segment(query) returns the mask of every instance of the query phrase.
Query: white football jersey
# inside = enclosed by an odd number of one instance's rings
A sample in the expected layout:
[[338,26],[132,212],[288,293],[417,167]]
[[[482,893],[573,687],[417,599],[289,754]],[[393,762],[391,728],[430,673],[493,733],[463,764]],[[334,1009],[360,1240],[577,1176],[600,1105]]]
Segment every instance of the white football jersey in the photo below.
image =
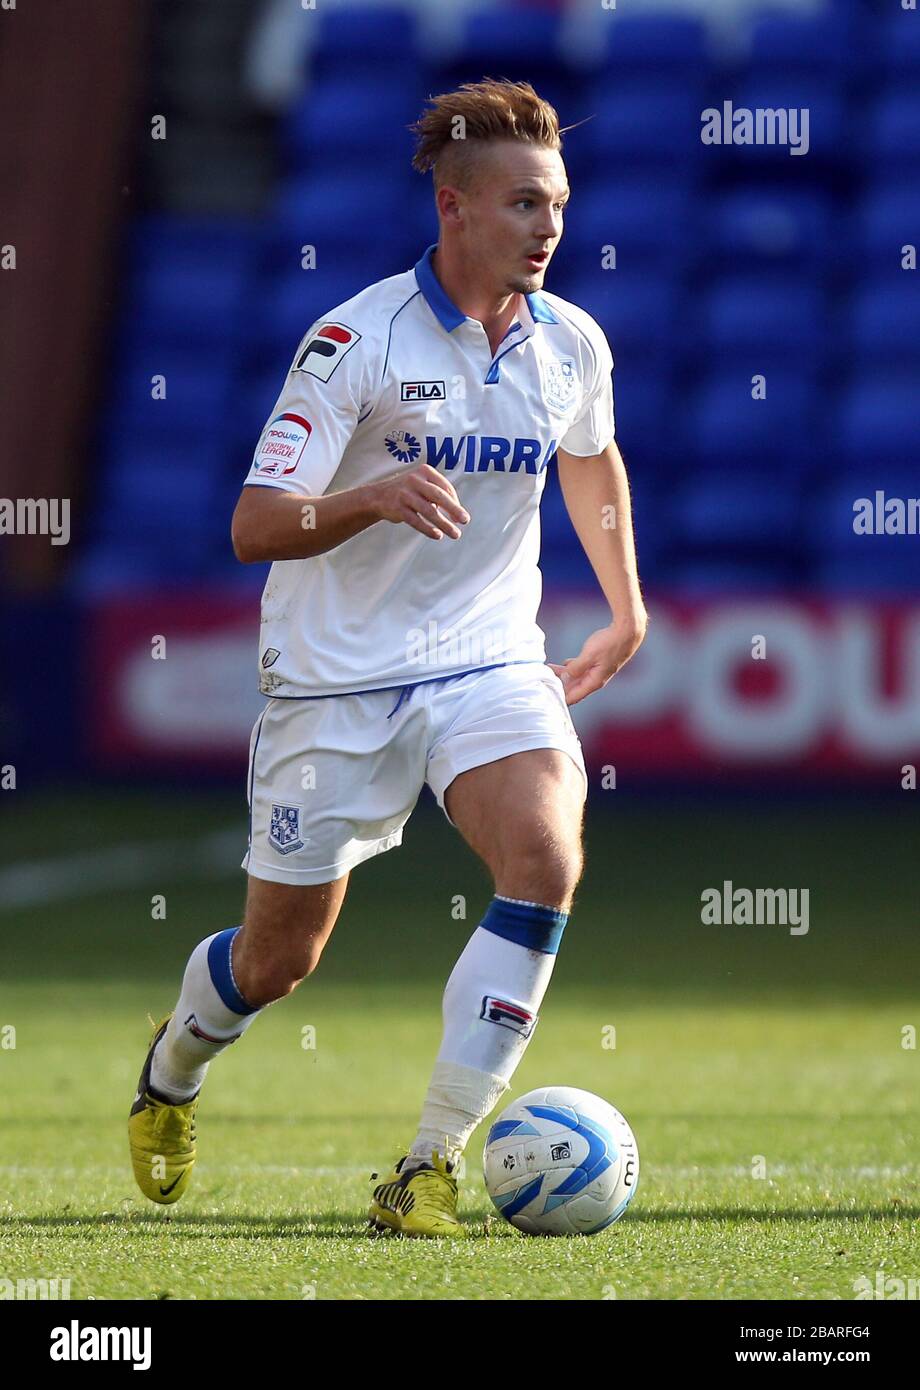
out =
[[459,311],[438,282],[431,265],[432,245],[413,269],[373,284],[315,323],[300,344],[280,396],[259,440],[246,485],[277,487],[310,498],[354,488],[427,463],[450,480],[470,517],[459,540],[427,538],[408,525],[380,521],[319,557],[274,562],[263,593],[260,656],[262,693],[292,698],[362,692],[441,678],[486,666],[545,659],[544,637],[536,619],[541,596],[539,506],[548,464],[558,446],[580,457],[600,453],[614,438],[611,352],[602,329],[585,311],[547,292],[519,296],[519,314],[493,356],[483,325]]

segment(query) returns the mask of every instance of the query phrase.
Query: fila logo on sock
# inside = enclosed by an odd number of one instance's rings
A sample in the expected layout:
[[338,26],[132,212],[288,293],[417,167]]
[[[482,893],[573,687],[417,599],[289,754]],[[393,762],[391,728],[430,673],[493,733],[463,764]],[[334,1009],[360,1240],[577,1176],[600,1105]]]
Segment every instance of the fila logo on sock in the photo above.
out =
[[345,325],[334,322],[326,322],[308,338],[292,370],[305,372],[327,383],[335,369],[344,356],[360,339],[362,335]]
[[509,1028],[525,1037],[529,1037],[537,1023],[537,1017],[518,1004],[490,996],[483,996],[480,1015],[481,1019]]
[[240,1035],[239,1034],[229,1039],[213,1037],[202,1030],[198,1022],[196,1015],[192,1012],[185,1021],[185,1027],[201,1040],[217,1045],[228,1043],[235,1042]]

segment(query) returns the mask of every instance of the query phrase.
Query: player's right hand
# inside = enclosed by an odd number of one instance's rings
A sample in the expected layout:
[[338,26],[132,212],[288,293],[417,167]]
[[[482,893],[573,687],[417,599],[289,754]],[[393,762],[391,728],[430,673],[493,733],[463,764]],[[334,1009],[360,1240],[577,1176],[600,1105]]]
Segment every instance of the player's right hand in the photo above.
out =
[[459,539],[462,533],[461,528],[469,522],[470,516],[462,505],[452,484],[428,464],[423,464],[410,472],[402,472],[375,485],[376,496],[375,500],[381,520],[408,524],[425,536],[438,540],[446,536],[452,539]]

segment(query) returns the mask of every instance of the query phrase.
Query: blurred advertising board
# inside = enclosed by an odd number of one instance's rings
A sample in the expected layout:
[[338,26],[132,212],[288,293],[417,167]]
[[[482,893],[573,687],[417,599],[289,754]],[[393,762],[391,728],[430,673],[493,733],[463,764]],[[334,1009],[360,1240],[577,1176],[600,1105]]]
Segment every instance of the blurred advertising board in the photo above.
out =
[[[903,766],[920,764],[920,604],[769,598],[690,601],[661,594],[650,599],[651,624],[642,650],[614,680],[572,710],[591,767],[687,779],[735,777],[772,772],[810,780],[831,776],[897,785]],[[164,764],[216,770],[238,768],[246,756],[250,731],[264,700],[257,689],[258,598],[173,593],[99,602],[89,616],[91,757],[97,767],[113,769]],[[605,607],[593,597],[553,597],[541,610],[549,659],[557,663],[577,654],[585,636],[604,623]]]

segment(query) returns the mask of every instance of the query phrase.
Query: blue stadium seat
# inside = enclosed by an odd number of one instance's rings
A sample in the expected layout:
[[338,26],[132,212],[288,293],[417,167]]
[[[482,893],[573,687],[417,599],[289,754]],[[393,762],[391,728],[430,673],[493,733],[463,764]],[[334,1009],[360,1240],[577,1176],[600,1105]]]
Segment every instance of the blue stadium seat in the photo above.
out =
[[694,556],[675,554],[659,563],[656,581],[685,596],[703,598],[728,594],[736,596],[770,594],[785,590],[799,579],[800,564],[795,552],[776,552],[772,555]]
[[903,374],[886,371],[875,371],[858,378],[849,391],[844,393],[830,417],[835,421],[837,436],[834,445],[837,456],[845,464],[861,468],[865,473],[872,468],[902,465],[916,454],[918,389],[915,373]]
[[843,78],[856,62],[855,33],[852,10],[841,16],[840,6],[829,5],[815,13],[797,14],[786,12],[764,13],[756,17],[752,26],[747,61],[749,70],[765,75],[782,75],[790,72],[807,73],[823,78],[830,74]]
[[901,462],[869,467],[868,461],[861,468],[852,463],[835,470],[832,481],[817,491],[813,503],[814,509],[821,517],[819,548],[822,553],[855,553],[873,545],[887,545],[890,540],[898,538],[875,534],[865,535],[854,532],[854,503],[859,499],[869,499],[874,503],[876,491],[881,491],[889,498],[904,498],[920,496],[920,484],[916,470]]
[[832,232],[831,210],[827,197],[817,190],[761,187],[740,187],[702,203],[700,218],[704,230],[697,243],[701,262],[717,263],[732,270],[785,267],[800,273],[807,268],[812,275],[822,273],[828,264],[828,248],[837,232],[836,223]]
[[244,332],[241,311],[245,293],[257,266],[263,244],[263,233],[255,224],[213,219],[163,218],[143,219],[133,231],[128,243],[129,287],[123,316],[128,337],[146,341],[157,340],[159,346],[196,344],[200,350],[210,342],[223,342]]
[[[176,577],[205,574],[209,565],[207,537],[217,521],[213,514],[214,491],[227,459],[227,440],[233,423],[233,395],[250,329],[245,314],[247,291],[256,275],[263,248],[262,228],[247,220],[157,216],[141,218],[127,237],[128,287],[114,329],[109,398],[96,433],[98,500],[87,559],[81,569],[81,582],[96,583],[123,573],[133,583],[161,574]],[[165,377],[165,399],[151,397],[152,378]]]
[[726,277],[704,296],[700,308],[700,332],[704,348],[727,354],[750,350],[761,359],[791,352],[811,356],[822,348],[825,330],[825,297],[819,286],[804,276],[739,275]]
[[148,214],[137,218],[130,227],[126,240],[126,251],[129,267],[141,272],[147,267],[159,264],[164,266],[188,260],[197,265],[219,263],[227,270],[233,269],[240,273],[248,271],[259,251],[262,225],[257,221],[226,216],[182,216],[175,214]]
[[312,70],[318,74],[331,74],[337,72],[352,74],[359,70],[379,71],[387,67],[392,74],[394,82],[417,62],[417,11],[405,5],[383,5],[372,4],[341,7],[319,7],[318,15],[306,17],[309,24],[319,20],[318,38],[311,59]]
[[389,74],[370,77],[358,73],[351,76],[320,76],[290,110],[283,124],[282,135],[289,162],[295,169],[324,167],[333,172],[342,173],[342,159],[354,159],[362,164],[379,160],[392,172],[400,172],[399,159],[408,165],[412,151],[412,136],[407,127],[419,114],[424,91],[410,83],[394,84]]
[[821,520],[816,532],[816,573],[822,586],[838,591],[867,592],[920,591],[920,562],[917,557],[918,535],[862,534],[854,530],[855,504],[861,499],[869,499],[875,524],[875,493],[880,490],[886,499],[907,499],[920,497],[917,470],[904,465],[870,466],[868,462],[861,468],[852,467],[842,475],[838,472],[832,484],[818,493],[810,503],[810,511]]
[[363,264],[335,256],[330,263],[324,256],[316,270],[278,276],[266,282],[254,292],[251,311],[252,325],[251,346],[272,352],[272,363],[285,372],[300,340],[315,321],[362,290],[375,278]]
[[666,257],[671,274],[676,264],[683,261],[695,239],[697,207],[687,186],[679,181],[657,183],[653,180],[624,178],[610,184],[601,180],[576,189],[571,211],[567,214],[563,245],[569,254],[600,265],[601,250],[604,245],[615,246],[618,269],[626,269]]
[[675,454],[682,454],[687,443],[683,421],[677,429],[673,423],[679,418],[671,382],[658,363],[658,370],[654,371],[644,364],[636,369],[629,359],[625,366],[614,362],[614,400],[617,440],[627,457],[641,460],[641,472],[645,476],[664,473]]
[[[139,430],[160,434],[183,428],[195,421],[223,419],[241,360],[235,344],[231,342],[216,343],[206,353],[188,345],[184,348],[167,348],[139,336],[116,364],[112,379],[114,388],[109,410],[112,420],[123,417],[127,434]],[[153,398],[151,380],[153,376],[163,377],[165,394],[162,398]]]
[[[404,255],[397,254],[410,229],[405,220],[406,207],[416,192],[407,179],[394,179],[389,171],[381,170],[364,175],[327,173],[308,178],[289,181],[281,190],[268,233],[274,269],[290,276],[301,273],[304,245],[315,248],[316,268],[306,274],[333,272],[345,276],[351,271],[355,283],[350,295],[375,280],[408,268]],[[420,243],[410,266],[425,248]]]
[[232,439],[236,457],[243,472],[250,462],[260,433],[268,418],[285,382],[287,369],[293,356],[295,343],[280,369],[259,367],[248,374],[241,386],[234,415]]
[[75,592],[83,598],[115,593],[124,595],[134,590],[156,589],[161,592],[168,586],[185,593],[190,582],[208,583],[221,573],[215,562],[215,548],[212,538],[205,542],[200,533],[189,531],[171,533],[165,543],[156,533],[123,535],[97,539],[76,561],[74,575]]
[[302,244],[317,245],[317,236],[324,236],[335,244],[370,245],[388,240],[387,231],[389,219],[398,219],[409,179],[395,180],[390,170],[377,168],[362,172],[330,169],[288,180],[279,191],[273,213],[270,240],[298,250]]
[[[918,271],[892,270],[887,277],[867,281],[857,288],[852,304],[849,319],[850,340],[847,346],[854,359],[861,363],[875,359],[878,364],[892,364],[895,360],[920,365],[920,283],[917,278]],[[918,384],[917,399],[920,405],[920,384]]]
[[823,591],[852,597],[873,596],[897,597],[920,593],[920,574],[912,544],[916,542],[914,538],[903,538],[901,550],[887,549],[877,553],[867,550],[855,556],[819,558],[812,569],[814,583]]
[[132,336],[160,347],[197,345],[202,351],[212,343],[221,343],[240,336],[244,332],[241,310],[249,276],[227,271],[220,263],[195,265],[178,262],[173,265],[156,265],[135,277],[128,293],[126,315],[132,322]]
[[631,169],[646,172],[649,167],[676,169],[685,179],[701,156],[701,101],[699,92],[679,81],[661,81],[654,83],[626,80],[611,89],[602,83],[594,87],[589,107],[596,114],[580,131],[583,159],[606,176],[613,175],[613,190],[620,170]]
[[105,488],[100,494],[98,512],[100,535],[115,537],[121,532],[126,543],[139,536],[158,537],[163,553],[163,570],[168,573],[170,548],[177,533],[192,531],[200,535],[211,519],[211,508],[224,457],[223,439],[200,429],[196,434],[161,443],[127,439],[112,461]]
[[920,186],[909,187],[902,175],[889,179],[882,179],[869,186],[857,211],[853,231],[854,253],[869,272],[901,267],[901,247],[908,244],[920,249]]
[[[567,512],[559,483],[556,466],[552,466],[549,471],[541,504],[541,567],[548,582],[553,584],[596,588],[596,580]],[[656,490],[641,473],[633,473],[631,484],[634,522],[643,575],[648,578],[657,558],[662,537],[662,529],[658,522],[659,511],[656,500]]]
[[763,400],[753,399],[750,376],[731,368],[712,372],[688,398],[678,413],[686,447],[699,466],[737,470],[742,477],[751,466],[773,469],[778,477],[803,476],[816,448],[816,431],[820,402],[814,378],[802,372],[791,372],[779,363],[765,370],[766,394]]
[[411,269],[429,245],[437,243],[439,235],[439,228],[431,175],[420,176],[413,173],[407,186],[401,216],[388,234],[391,263],[397,269]]
[[[520,80],[517,70],[526,65],[537,71],[558,69],[560,62],[559,44],[560,16],[551,10],[533,8],[528,10],[483,9],[468,15],[463,19],[456,47],[449,55],[450,63],[461,63],[472,73],[494,74]],[[540,95],[553,100],[541,85]],[[477,80],[470,75],[464,80]]]
[[880,16],[876,22],[878,39],[874,57],[881,71],[887,79],[917,80],[920,76],[920,27],[917,23],[916,11],[905,10],[894,4],[885,16]]
[[770,469],[756,470],[741,463],[737,471],[699,470],[674,492],[669,510],[673,530],[683,550],[724,551],[775,550],[794,540],[802,486],[794,478],[780,478]]
[[619,354],[646,353],[667,360],[674,347],[676,339],[677,311],[680,290],[678,282],[663,275],[653,277],[637,271],[599,270],[592,272],[582,272],[556,289],[560,295],[585,308],[605,329],[615,357]]
[[[773,77],[756,73],[739,83],[732,100],[734,110],[745,108],[753,111],[800,111],[804,108],[808,113],[807,150],[805,154],[793,153],[791,124],[787,121],[787,144],[738,144],[706,146],[707,163],[720,152],[731,157],[732,163],[761,168],[765,163],[791,173],[793,166],[818,160],[832,164],[844,163],[848,156],[850,114],[845,100],[834,80],[804,73],[788,77],[780,73]],[[797,144],[805,148],[801,117],[796,117]],[[782,134],[779,126],[774,134]]]
[[672,13],[630,15],[624,8],[623,12],[610,11],[607,17],[607,36],[604,60],[607,78],[641,79],[654,83],[663,77],[684,79],[688,84],[696,85],[710,64],[708,32],[705,24],[695,16]]
[[881,169],[902,168],[916,176],[916,167],[920,162],[920,91],[912,84],[883,90],[869,110],[863,143],[863,153],[874,174]]

